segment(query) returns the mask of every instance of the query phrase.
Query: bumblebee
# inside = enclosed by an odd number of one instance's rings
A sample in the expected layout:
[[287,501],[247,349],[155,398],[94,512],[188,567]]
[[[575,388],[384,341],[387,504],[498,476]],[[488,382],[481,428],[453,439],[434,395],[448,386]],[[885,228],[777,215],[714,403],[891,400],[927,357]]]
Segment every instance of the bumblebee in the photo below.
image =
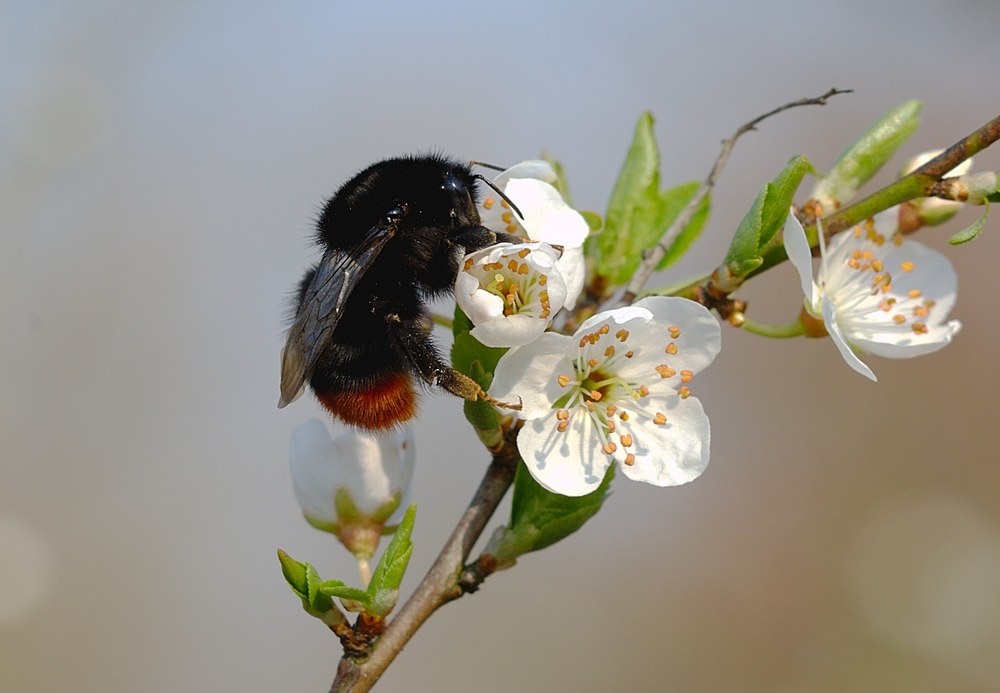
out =
[[426,301],[452,291],[464,255],[501,242],[521,242],[517,237],[482,227],[477,209],[476,178],[468,165],[437,154],[386,159],[371,165],[346,182],[326,204],[317,224],[316,241],[324,249],[320,262],[306,272],[298,287],[294,316],[281,357],[280,409],[298,398],[308,384],[323,407],[343,423],[366,429],[388,429],[404,423],[417,413],[417,381],[438,386],[466,400],[484,399],[497,405],[512,408],[489,397],[475,381],[447,365],[430,337],[432,323]]

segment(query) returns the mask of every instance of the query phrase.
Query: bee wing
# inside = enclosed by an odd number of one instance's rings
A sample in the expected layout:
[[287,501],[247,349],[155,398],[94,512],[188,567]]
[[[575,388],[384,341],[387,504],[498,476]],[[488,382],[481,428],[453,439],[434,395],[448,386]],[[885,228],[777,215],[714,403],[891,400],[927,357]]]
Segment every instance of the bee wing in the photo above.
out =
[[306,291],[294,322],[288,330],[286,343],[281,353],[281,372],[279,408],[283,408],[301,396],[323,350],[329,343],[342,315],[346,302],[359,281],[394,234],[395,224],[388,223],[374,228],[367,236],[362,246],[351,251],[331,250],[321,260]]

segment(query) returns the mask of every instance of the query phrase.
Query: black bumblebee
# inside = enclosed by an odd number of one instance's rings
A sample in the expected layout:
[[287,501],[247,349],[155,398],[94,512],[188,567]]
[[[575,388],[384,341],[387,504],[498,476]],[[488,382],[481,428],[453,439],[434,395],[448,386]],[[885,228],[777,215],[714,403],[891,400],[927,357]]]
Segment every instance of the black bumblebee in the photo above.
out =
[[467,165],[440,155],[388,158],[370,166],[345,183],[326,204],[317,225],[317,241],[324,249],[322,260],[305,274],[298,288],[295,314],[282,355],[279,409],[298,398],[308,382],[322,405],[336,417],[350,425],[370,429],[388,429],[410,419],[416,412],[415,377],[469,400],[481,398],[511,409],[489,397],[475,381],[447,365],[429,337],[432,323],[424,301],[452,290],[464,255],[501,242],[520,242],[519,238],[482,227],[477,209],[476,178]]

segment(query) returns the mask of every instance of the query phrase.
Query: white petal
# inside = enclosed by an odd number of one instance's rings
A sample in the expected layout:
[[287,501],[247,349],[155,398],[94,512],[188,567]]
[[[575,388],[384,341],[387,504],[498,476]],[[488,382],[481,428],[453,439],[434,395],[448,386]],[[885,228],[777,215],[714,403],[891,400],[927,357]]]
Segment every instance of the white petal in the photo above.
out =
[[558,180],[558,176],[552,166],[547,162],[543,160],[526,160],[500,173],[494,180],[495,185],[503,191],[510,180],[519,178],[536,179],[552,184]]
[[880,333],[876,336],[883,341],[876,339],[852,338],[852,342],[867,352],[886,358],[909,358],[923,355],[937,351],[948,345],[952,339],[961,329],[962,325],[959,320],[953,320],[941,325],[928,326],[928,332],[918,335],[911,332],[904,337],[893,341],[887,341],[888,333]]
[[328,522],[337,521],[334,496],[338,488],[346,488],[358,509],[367,514],[373,513],[398,492],[406,494],[410,482],[415,458],[413,436],[410,428],[379,435],[352,430],[347,431],[335,439],[331,439],[325,425],[317,419],[312,419],[293,430],[290,447],[290,466],[296,498],[305,514],[312,518]]
[[505,402],[517,401],[519,397],[523,408],[515,413],[519,418],[527,420],[539,418],[552,412],[553,403],[565,394],[566,389],[560,386],[557,379],[560,374],[572,375],[574,371],[567,355],[572,343],[571,337],[547,331],[527,345],[511,349],[502,356],[495,370],[494,379],[489,391],[491,396]]
[[[681,370],[689,370],[697,374],[709,365],[721,349],[721,329],[718,322],[704,306],[693,301],[677,297],[646,297],[631,307],[649,311],[651,319],[636,318],[619,323],[629,333],[624,342],[614,344],[619,349],[627,349],[633,353],[632,357],[618,362],[616,374],[631,382],[644,383],[655,391],[659,385],[664,389],[679,386]],[[655,370],[662,365],[668,366],[676,372],[672,378],[664,379]],[[679,335],[675,339],[669,332],[669,327],[678,327]],[[666,351],[671,343],[676,353],[670,355]]]
[[876,377],[869,367],[861,361],[851,348],[836,320],[836,313],[834,305],[825,295],[822,300],[822,308],[825,327],[843,358],[851,368],[872,380],[877,381]]
[[568,496],[581,496],[593,491],[598,487],[611,463],[610,458],[601,450],[602,442],[590,417],[579,409],[572,413],[569,427],[563,432],[558,432],[556,414],[553,409],[546,417],[526,422],[518,434],[517,442],[519,451],[530,473],[545,488],[555,493]]
[[505,192],[522,214],[520,222],[531,240],[544,242],[565,247],[581,246],[589,233],[589,227],[580,213],[568,206],[557,189],[548,183],[534,179],[511,179],[505,188]]
[[503,299],[497,295],[482,289],[479,280],[474,276],[466,272],[460,272],[456,280],[455,294],[457,302],[463,311],[474,324],[494,320],[503,316]]
[[293,430],[290,441],[289,454],[289,461],[295,497],[305,515],[324,521],[331,522],[336,520],[333,492],[342,480],[339,467],[328,463],[334,453],[333,443],[325,425],[319,419],[310,419]]
[[[708,465],[710,446],[710,427],[709,420],[697,398],[691,397],[685,399],[675,395],[667,397],[649,397],[641,400],[642,408],[631,415],[627,421],[619,421],[617,435],[630,434],[634,444],[627,448],[620,444],[614,456],[622,463],[627,453],[636,455],[633,465],[621,464],[621,471],[631,479],[659,486],[672,486],[687,483],[698,477]],[[652,419],[658,411],[667,417],[667,424],[655,425]]]
[[501,316],[495,319],[479,323],[470,331],[471,335],[484,345],[490,347],[515,347],[525,345],[533,341],[545,331],[550,321],[527,314],[521,313],[508,316]]
[[566,308],[573,309],[584,285],[586,274],[585,260],[583,246],[569,247],[564,248],[562,255],[557,261],[557,267],[565,282],[567,295],[564,304]]
[[801,286],[807,302],[810,306],[814,305],[814,292],[811,250],[804,229],[791,210],[785,224],[783,237],[785,249],[791,263],[795,268],[800,278]]
[[592,316],[582,323],[574,335],[574,339],[578,339],[606,322],[613,322],[617,325],[623,325],[632,320],[651,321],[654,317],[651,311],[641,306],[636,304],[602,312]]

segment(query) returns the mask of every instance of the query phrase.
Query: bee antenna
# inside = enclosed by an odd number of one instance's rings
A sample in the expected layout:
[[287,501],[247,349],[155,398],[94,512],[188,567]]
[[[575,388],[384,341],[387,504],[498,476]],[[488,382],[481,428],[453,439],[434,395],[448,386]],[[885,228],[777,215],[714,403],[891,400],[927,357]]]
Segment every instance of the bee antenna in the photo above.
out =
[[505,168],[484,162],[476,161],[469,161],[468,164],[470,166],[478,166],[494,170],[501,171],[507,170]]
[[[524,219],[523,215],[518,208],[503,191],[500,190],[496,185],[481,174],[473,174],[473,178],[480,180],[496,192],[498,196],[502,198],[506,202],[522,221]],[[470,162],[474,164],[478,162]]]

